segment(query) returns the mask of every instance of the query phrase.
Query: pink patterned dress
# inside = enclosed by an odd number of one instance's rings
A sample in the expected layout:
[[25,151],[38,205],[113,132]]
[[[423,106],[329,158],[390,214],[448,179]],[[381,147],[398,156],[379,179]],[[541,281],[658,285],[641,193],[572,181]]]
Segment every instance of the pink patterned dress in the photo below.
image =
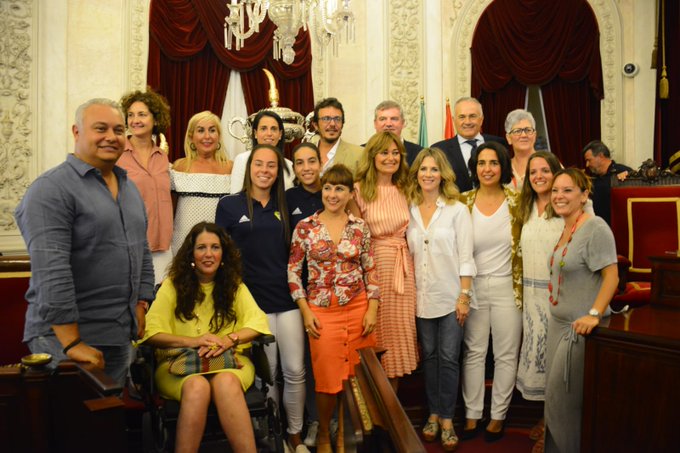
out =
[[381,297],[376,333],[378,346],[384,347],[387,351],[382,357],[382,364],[389,379],[411,373],[417,367],[418,357],[415,321],[416,315],[416,301],[414,264],[409,252],[405,235],[410,217],[408,203],[404,194],[395,186],[377,186],[377,198],[371,202],[367,202],[361,197],[360,184],[356,183],[354,192],[356,202],[370,230],[375,258]]

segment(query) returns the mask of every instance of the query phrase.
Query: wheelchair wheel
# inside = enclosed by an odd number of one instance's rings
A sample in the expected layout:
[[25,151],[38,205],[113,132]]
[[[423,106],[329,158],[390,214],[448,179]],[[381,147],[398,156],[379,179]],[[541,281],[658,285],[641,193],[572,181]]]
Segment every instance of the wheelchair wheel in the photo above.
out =
[[267,405],[269,432],[269,439],[272,444],[272,451],[276,453],[284,453],[284,447],[283,428],[279,411],[277,406],[271,398],[268,398]]

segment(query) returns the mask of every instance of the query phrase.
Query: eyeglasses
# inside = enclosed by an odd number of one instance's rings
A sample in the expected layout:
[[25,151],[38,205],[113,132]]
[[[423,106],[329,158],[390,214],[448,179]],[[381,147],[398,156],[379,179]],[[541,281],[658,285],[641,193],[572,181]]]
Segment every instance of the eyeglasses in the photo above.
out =
[[515,136],[519,136],[523,133],[524,133],[528,136],[532,136],[536,133],[536,129],[531,127],[528,127],[524,128],[520,128],[514,129],[509,132],[509,134]]
[[319,120],[324,122],[327,123],[335,122],[335,123],[339,124],[343,122],[343,117],[341,116],[324,116],[319,118]]

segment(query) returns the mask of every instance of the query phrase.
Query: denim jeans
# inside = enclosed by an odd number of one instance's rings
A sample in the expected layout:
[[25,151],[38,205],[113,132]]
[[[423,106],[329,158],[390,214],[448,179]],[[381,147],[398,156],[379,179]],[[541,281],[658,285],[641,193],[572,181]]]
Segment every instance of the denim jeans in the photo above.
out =
[[[105,364],[104,372],[115,381],[120,385],[124,387],[130,362],[130,344],[120,346],[106,346],[88,345],[99,350],[103,353]],[[55,335],[35,337],[28,342],[29,349],[34,353],[49,353],[52,357],[52,361],[48,366],[55,369],[60,362],[69,358],[63,353],[63,347]]]
[[455,311],[442,317],[429,319],[417,317],[416,322],[418,335],[422,350],[422,364],[425,376],[425,383],[426,393],[430,414],[437,414],[441,418],[453,418],[457,397],[460,372],[459,357],[463,336],[463,328],[458,324]]

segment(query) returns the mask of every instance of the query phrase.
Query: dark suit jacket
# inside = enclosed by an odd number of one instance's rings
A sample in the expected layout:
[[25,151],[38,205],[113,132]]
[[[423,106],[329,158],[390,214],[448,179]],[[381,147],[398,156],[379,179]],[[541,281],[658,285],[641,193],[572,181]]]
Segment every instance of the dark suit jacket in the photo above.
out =
[[406,150],[407,160],[408,165],[411,166],[417,155],[423,148],[418,144],[404,140],[404,145]]
[[[456,183],[461,193],[465,192],[473,188],[472,182],[467,165],[463,157],[458,140],[457,135],[450,139],[444,140],[431,145],[430,147],[435,147],[441,149],[447,157],[453,169],[456,176]],[[502,144],[507,147],[507,142],[502,138],[494,135],[482,134],[485,142],[494,141]]]

